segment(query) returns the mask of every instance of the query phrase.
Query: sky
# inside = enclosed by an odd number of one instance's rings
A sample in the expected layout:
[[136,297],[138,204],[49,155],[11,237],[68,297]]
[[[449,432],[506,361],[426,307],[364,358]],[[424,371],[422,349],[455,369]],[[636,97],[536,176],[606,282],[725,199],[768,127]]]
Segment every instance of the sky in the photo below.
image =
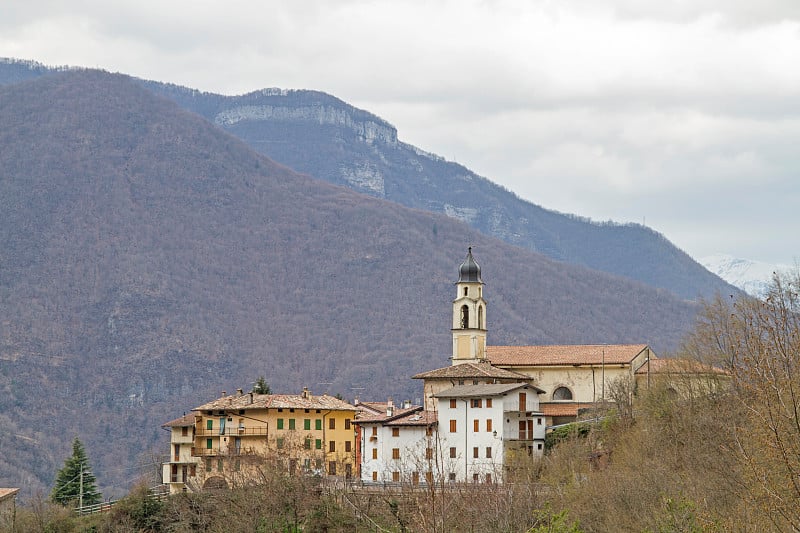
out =
[[794,265],[800,258],[800,2],[796,0],[523,0],[256,1],[4,0],[0,4],[0,57],[34,60],[49,65],[93,67],[224,94],[240,94],[267,87],[321,90],[377,115],[397,127],[400,140],[459,163],[543,207],[596,220],[645,223],[697,259],[717,253],[776,264]]

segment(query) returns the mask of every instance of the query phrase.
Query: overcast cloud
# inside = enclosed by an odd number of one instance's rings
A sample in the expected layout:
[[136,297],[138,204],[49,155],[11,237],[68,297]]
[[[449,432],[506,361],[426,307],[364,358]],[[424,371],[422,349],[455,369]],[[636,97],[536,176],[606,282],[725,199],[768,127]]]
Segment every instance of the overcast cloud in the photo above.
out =
[[320,89],[394,123],[402,140],[462,164],[544,207],[602,220],[645,222],[697,258],[719,252],[767,262],[791,264],[800,257],[800,67],[800,3],[796,0],[682,0],[671,2],[631,0],[485,1],[198,1],[4,1],[0,6],[0,56],[37,60],[45,64],[97,67],[229,95],[269,87]]

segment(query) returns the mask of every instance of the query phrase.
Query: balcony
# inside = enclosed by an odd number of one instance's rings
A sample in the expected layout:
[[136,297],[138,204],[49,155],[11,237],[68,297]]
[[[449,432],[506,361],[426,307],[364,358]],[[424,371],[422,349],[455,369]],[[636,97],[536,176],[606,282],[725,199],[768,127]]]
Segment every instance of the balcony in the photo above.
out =
[[219,429],[211,429],[213,430],[204,429],[196,430],[195,437],[208,437],[231,436],[245,437],[256,436],[268,436],[268,427],[253,427],[235,426],[233,427],[226,427],[222,433],[220,433]]
[[232,446],[224,449],[212,448],[192,447],[191,452],[192,457],[217,457],[252,456],[266,453],[266,450],[259,451],[252,447],[242,447],[238,449]]

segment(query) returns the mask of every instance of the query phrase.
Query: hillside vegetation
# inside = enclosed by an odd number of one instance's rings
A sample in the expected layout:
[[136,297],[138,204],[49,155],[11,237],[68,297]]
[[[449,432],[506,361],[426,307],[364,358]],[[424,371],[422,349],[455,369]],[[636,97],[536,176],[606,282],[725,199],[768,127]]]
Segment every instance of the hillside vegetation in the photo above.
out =
[[[657,232],[638,224],[597,223],[581,217],[554,212],[519,198],[514,194],[457,163],[448,161],[399,140],[397,130],[385,120],[320,91],[265,89],[239,96],[223,96],[165,83],[139,80],[148,89],[173,101],[244,140],[253,149],[284,165],[323,180],[410,207],[446,215],[464,221],[481,232],[558,260],[637,280],[655,287],[667,289],[685,300],[711,296],[717,292],[732,294],[739,291],[707,270]],[[0,59],[0,84],[35,78],[53,70],[36,63]]]
[[141,486],[104,517],[74,519],[56,507],[34,504],[19,512],[21,526],[33,532],[40,523],[66,531],[94,526],[99,531],[195,531],[224,532],[335,531],[440,532],[460,531],[545,533],[797,531],[800,526],[800,488],[796,480],[800,465],[800,369],[797,364],[800,353],[800,272],[774,282],[768,301],[742,299],[734,303],[719,298],[706,304],[681,354],[726,367],[731,373],[703,376],[677,373],[653,379],[630,396],[624,382],[615,382],[610,394],[616,401],[610,408],[591,413],[587,421],[558,429],[547,437],[551,447],[541,461],[524,456],[508,464],[505,484],[438,484],[422,487],[407,483],[380,487],[345,486],[308,476],[290,476],[276,464],[263,466],[260,484],[228,490],[174,496],[162,504],[153,501]]
[[451,351],[450,311],[458,265],[472,244],[487,284],[489,340],[495,344],[648,342],[659,354],[675,348],[696,312],[696,306],[643,284],[562,263],[485,236],[455,219],[403,207],[299,175],[252,151],[245,143],[147,90],[128,77],[93,71],[60,73],[0,88],[0,393],[0,419],[7,430],[0,435],[0,485],[46,489],[77,435],[85,445],[103,494],[116,497],[152,460],[152,452],[166,453],[168,440],[159,425],[195,406],[265,376],[275,392],[298,393],[304,385],[316,393],[340,393],[347,399],[421,398],[412,374],[446,365]]

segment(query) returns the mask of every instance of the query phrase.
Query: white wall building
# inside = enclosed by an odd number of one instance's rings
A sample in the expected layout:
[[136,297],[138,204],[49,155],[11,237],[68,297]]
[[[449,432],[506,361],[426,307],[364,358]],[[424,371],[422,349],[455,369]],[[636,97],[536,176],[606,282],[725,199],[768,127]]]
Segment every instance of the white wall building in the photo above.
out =
[[540,457],[544,450],[545,426],[544,415],[540,412],[538,395],[542,393],[540,389],[525,383],[506,383],[502,384],[459,385],[435,394],[438,418],[438,440],[446,458],[452,460],[446,473],[447,480],[461,482],[502,482],[504,464],[514,453]]

